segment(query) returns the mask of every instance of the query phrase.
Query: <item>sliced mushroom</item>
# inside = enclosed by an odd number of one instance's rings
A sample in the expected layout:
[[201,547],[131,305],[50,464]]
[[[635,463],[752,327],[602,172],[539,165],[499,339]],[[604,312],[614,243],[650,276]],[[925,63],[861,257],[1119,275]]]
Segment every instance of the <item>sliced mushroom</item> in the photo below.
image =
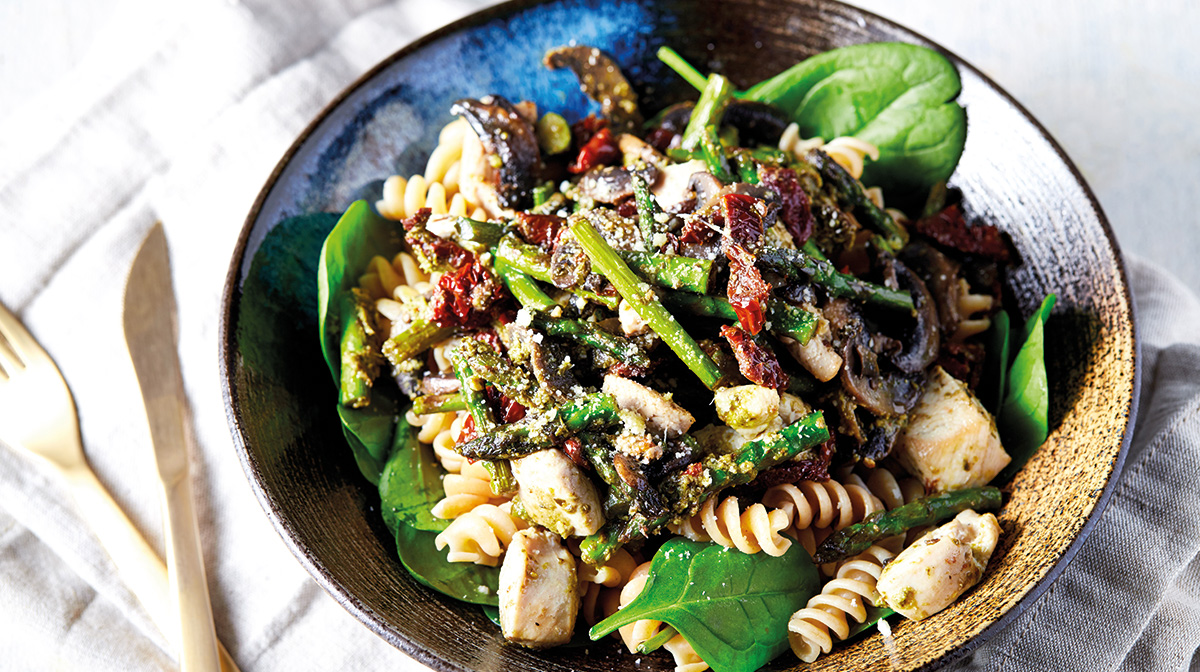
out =
[[655,184],[659,172],[653,165],[640,161],[638,166],[602,166],[591,169],[583,175],[578,184],[580,193],[600,203],[613,204],[633,195],[633,176],[638,175],[648,184]]
[[902,289],[908,290],[914,299],[915,321],[903,338],[903,347],[898,353],[891,356],[892,363],[898,368],[906,373],[915,374],[923,371],[936,360],[940,347],[938,314],[935,302],[924,282],[902,262],[894,259],[890,261]]
[[875,339],[866,329],[853,306],[842,298],[829,302],[824,312],[842,341],[841,357],[845,361],[841,371],[841,377],[844,387],[862,407],[879,416],[904,414],[915,404],[921,393],[920,376],[880,370]]
[[584,45],[560,47],[547,52],[544,58],[545,65],[552,69],[567,67],[575,73],[580,82],[580,88],[587,95],[601,104],[602,113],[618,131],[630,131],[639,130],[644,120],[638,108],[636,94],[616,63],[597,48]]
[[463,99],[453,103],[450,113],[463,116],[483,145],[485,151],[498,157],[499,163],[494,168],[491,182],[495,189],[501,207],[512,209],[522,209],[528,205],[538,177],[540,162],[540,151],[534,127],[511,103],[499,96],[487,96],[480,100]]

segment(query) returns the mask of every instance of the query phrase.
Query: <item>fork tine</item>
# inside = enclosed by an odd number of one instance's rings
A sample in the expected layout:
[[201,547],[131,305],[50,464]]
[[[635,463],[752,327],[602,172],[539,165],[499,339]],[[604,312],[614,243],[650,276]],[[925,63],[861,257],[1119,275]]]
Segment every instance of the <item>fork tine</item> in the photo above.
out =
[[[7,348],[15,358],[15,362],[23,368],[34,357],[44,354],[44,351],[24,326],[4,305],[0,302],[0,343],[6,342]],[[0,357],[3,357],[4,348],[0,346]]]

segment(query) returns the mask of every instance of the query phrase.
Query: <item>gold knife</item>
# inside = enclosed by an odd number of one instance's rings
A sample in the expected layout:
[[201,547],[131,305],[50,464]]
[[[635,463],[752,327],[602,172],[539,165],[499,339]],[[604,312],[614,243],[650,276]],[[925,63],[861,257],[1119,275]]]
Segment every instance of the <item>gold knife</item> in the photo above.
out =
[[193,503],[188,457],[191,441],[191,433],[177,350],[177,316],[166,239],[159,222],[149,232],[137,254],[127,281],[124,302],[124,332],[143,397],[164,497],[164,525],[169,582],[178,620],[179,662],[182,672],[214,672],[220,669],[216,639]]

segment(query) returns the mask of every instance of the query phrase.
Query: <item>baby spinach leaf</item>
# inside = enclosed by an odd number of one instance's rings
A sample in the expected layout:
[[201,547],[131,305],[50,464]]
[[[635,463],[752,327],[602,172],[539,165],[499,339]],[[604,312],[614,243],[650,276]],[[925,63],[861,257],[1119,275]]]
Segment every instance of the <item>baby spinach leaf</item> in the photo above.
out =
[[420,530],[406,524],[399,524],[396,533],[398,555],[402,563],[414,578],[424,585],[451,597],[474,604],[498,606],[498,586],[499,568],[471,563],[451,563],[446,560],[446,550],[436,550],[435,542],[436,532]]
[[992,323],[986,335],[986,343],[985,347],[986,357],[982,378],[978,389],[980,401],[993,415],[998,414],[1000,406],[1003,401],[1007,376],[1011,330],[1010,319],[1007,311],[1001,309],[992,318]]
[[[359,275],[365,271],[371,258],[377,254],[389,258],[401,250],[401,239],[395,224],[377,215],[366,202],[359,200],[350,206],[326,238],[321,250],[317,275],[317,307],[321,349],[335,384],[340,384],[340,346],[344,328],[350,316],[354,314],[354,302],[351,291],[357,285]],[[378,483],[391,446],[398,404],[396,391],[383,385],[373,390],[371,406],[355,409],[337,405],[346,438],[361,472],[373,485]]]
[[481,608],[485,616],[499,628],[501,625],[498,606],[488,605],[482,605]]
[[620,611],[593,627],[590,634],[594,641],[627,624],[644,618],[667,622],[681,633],[703,659],[717,672],[752,672],[788,649],[787,620],[820,588],[817,571],[808,555],[799,544],[793,544],[782,557],[770,557],[764,553],[749,555],[714,544],[674,538],[664,544],[652,560],[649,579],[641,594]]
[[886,607],[877,607],[868,603],[865,608],[866,612],[866,617],[863,623],[857,623],[852,619],[848,620],[849,629],[846,637],[841,641],[848,641],[864,633],[876,629],[876,625],[879,621],[895,614],[895,611]]
[[430,446],[422,445],[417,439],[416,432],[401,413],[396,427],[394,442],[386,464],[383,468],[379,483],[382,515],[387,526],[395,534],[400,524],[408,525],[420,530],[438,532],[448,527],[448,521],[434,517],[430,510],[444,494],[441,478],[441,470]]
[[965,110],[954,101],[962,87],[956,68],[940,53],[920,46],[902,43],[874,43],[844,47],[818,54],[747,90],[742,97],[778,106],[799,124],[802,137],[820,137],[827,140],[840,136],[853,136],[876,145],[880,151],[879,160],[867,163],[862,179],[865,184],[880,186],[888,193],[911,191],[922,193],[951,175],[962,153],[966,135]]
[[1006,479],[1016,472],[1045,441],[1048,435],[1048,419],[1049,393],[1044,357],[1044,325],[1056,301],[1056,296],[1050,293],[1025,324],[1023,344],[1017,353],[1008,372],[1007,390],[998,417],[998,426],[1004,447],[1013,459],[998,479]]

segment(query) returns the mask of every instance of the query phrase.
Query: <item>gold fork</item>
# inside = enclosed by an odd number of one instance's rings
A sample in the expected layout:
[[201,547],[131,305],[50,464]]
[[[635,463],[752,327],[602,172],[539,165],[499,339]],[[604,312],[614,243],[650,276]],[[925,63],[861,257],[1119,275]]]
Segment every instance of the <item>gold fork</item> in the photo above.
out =
[[[111,557],[121,578],[135,595],[162,632],[177,632],[178,628],[168,625],[179,617],[171,611],[166,567],[98,480],[85,459],[74,401],[68,386],[54,362],[15,316],[0,303],[0,438],[9,445],[39,458],[61,474],[70,486],[79,511]],[[222,671],[237,672],[237,668],[225,648],[218,642]]]

